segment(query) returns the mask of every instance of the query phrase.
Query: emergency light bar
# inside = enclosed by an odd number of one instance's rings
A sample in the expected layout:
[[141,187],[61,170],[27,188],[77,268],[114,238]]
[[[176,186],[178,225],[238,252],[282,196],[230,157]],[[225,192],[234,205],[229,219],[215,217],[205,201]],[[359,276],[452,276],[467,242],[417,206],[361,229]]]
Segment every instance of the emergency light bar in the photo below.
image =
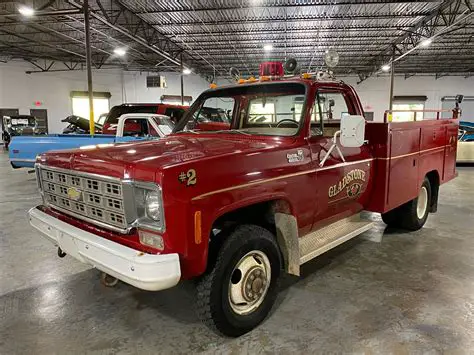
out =
[[259,69],[259,76],[262,77],[266,76],[271,77],[283,77],[284,75],[284,71],[282,62],[278,62],[274,61],[276,62],[264,62],[260,64]]

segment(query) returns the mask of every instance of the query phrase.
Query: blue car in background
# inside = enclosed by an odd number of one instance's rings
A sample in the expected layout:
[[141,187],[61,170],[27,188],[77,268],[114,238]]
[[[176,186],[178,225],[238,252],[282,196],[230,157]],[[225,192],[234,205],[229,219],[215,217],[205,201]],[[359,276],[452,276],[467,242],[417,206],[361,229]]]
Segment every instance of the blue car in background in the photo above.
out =
[[118,122],[116,135],[111,135],[97,134],[93,136],[86,134],[55,134],[36,136],[17,136],[12,139],[10,143],[9,155],[10,163],[13,168],[34,168],[37,155],[53,150],[72,149],[86,146],[106,144],[111,144],[134,141],[152,139],[157,139],[165,136],[172,132],[174,125],[171,119],[167,116],[156,114],[133,113],[135,114],[125,114],[120,117]]

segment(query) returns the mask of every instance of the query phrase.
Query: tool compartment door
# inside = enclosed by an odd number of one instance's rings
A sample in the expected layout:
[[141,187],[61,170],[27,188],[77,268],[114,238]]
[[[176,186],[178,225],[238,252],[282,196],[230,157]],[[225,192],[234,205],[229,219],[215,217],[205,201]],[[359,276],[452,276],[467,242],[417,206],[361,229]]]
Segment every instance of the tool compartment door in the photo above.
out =
[[389,172],[388,187],[387,210],[392,209],[412,199],[418,195],[418,173],[420,142],[420,127],[406,128],[397,128],[395,124],[391,124],[390,142]]

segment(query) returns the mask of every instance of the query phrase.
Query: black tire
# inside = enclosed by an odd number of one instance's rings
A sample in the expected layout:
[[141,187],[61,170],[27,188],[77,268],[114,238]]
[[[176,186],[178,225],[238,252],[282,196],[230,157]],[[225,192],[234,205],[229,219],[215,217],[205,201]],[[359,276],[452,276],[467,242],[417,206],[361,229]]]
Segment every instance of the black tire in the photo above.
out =
[[[253,225],[240,225],[226,238],[218,252],[214,265],[199,281],[197,287],[197,312],[200,319],[213,330],[230,337],[237,337],[246,333],[258,326],[266,317],[274,304],[277,294],[278,279],[281,267],[280,251],[273,235],[267,230],[261,227]],[[229,291],[232,276],[236,274],[235,268],[247,254],[255,251],[261,252],[267,257],[271,267],[271,275],[270,284],[262,297],[262,301],[255,310],[247,314],[239,314],[232,308]],[[241,279],[250,274],[250,272],[245,275],[241,275]]]
[[[425,177],[424,181],[420,188],[420,192],[418,197],[393,210],[382,215],[382,220],[391,227],[397,227],[412,231],[418,230],[423,227],[428,217],[431,203],[431,187],[429,179]],[[426,207],[423,214],[419,217],[417,211],[419,197],[421,198],[423,190],[426,190],[427,198],[426,203]]]
[[397,227],[400,225],[396,222],[398,222],[398,208],[396,208],[386,213],[381,214],[382,219],[384,223],[391,227]]

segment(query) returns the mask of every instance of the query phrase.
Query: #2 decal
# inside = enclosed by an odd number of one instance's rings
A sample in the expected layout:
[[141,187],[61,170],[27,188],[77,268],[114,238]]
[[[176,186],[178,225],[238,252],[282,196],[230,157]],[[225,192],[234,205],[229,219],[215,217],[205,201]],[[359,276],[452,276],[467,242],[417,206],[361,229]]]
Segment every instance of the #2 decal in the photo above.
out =
[[331,199],[337,196],[342,192],[345,191],[347,197],[357,197],[362,192],[362,188],[363,184],[366,180],[364,171],[359,169],[354,169],[344,175],[338,183],[333,185],[329,187],[328,194],[329,198]]
[[186,183],[186,187],[187,186],[195,185],[197,182],[197,175],[195,170],[194,169],[190,169],[186,172],[182,171],[178,176],[178,180],[182,183]]

